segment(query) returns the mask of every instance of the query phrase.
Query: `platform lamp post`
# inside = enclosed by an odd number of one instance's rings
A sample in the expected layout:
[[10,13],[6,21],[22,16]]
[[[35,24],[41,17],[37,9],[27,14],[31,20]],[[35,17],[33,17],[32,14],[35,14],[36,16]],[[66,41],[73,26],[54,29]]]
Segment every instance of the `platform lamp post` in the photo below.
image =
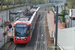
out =
[[[72,20],[73,18],[71,13],[71,15],[71,28],[72,26]],[[72,13],[72,10],[71,11]]]
[[9,9],[9,21],[11,22],[10,12],[11,12]]
[[3,25],[4,20],[3,19],[3,14],[2,16],[2,28],[4,28],[4,23]]
[[26,8],[27,10],[27,0],[25,2]]
[[4,31],[3,33],[4,41],[4,45],[5,43],[5,34],[6,36],[5,27],[5,20],[3,18],[3,14],[2,17],[0,20],[2,20],[2,24],[1,22],[2,25],[1,26]]
[[[58,5],[56,8],[56,25],[55,36],[55,50],[57,50],[57,38],[58,26],[58,16],[63,16],[63,18],[66,18],[64,16],[66,15],[62,14],[58,14]],[[64,20],[65,22],[65,19],[63,19]]]
[[56,8],[56,25],[55,36],[55,50],[57,50],[57,37],[58,25],[58,5]]
[[14,10],[14,0],[13,1],[13,12]]
[[1,0],[1,11],[3,8],[3,0]]
[[[4,30],[4,45],[5,43],[5,20],[3,18],[3,14],[2,16],[2,27]],[[3,23],[4,20],[4,25]]]
[[13,27],[12,29],[12,37],[13,35]]

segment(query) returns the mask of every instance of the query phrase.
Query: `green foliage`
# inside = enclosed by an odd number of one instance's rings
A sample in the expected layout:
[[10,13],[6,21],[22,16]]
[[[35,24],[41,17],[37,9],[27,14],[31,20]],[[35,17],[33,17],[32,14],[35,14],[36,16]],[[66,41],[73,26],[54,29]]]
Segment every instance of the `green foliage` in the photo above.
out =
[[66,12],[66,9],[62,9],[61,12],[62,15],[63,13],[64,17],[62,16],[60,16],[61,24],[63,21],[64,18],[65,20],[65,15],[69,14]]
[[49,6],[49,10],[52,10],[51,6],[50,8]]
[[14,2],[9,2],[9,5],[12,5],[13,3]]
[[7,50],[8,48],[11,44],[12,43],[6,43],[2,48],[2,50]]
[[69,13],[65,12],[68,11],[66,9],[62,9],[61,12],[61,14],[67,15]]
[[61,20],[61,24],[63,21],[63,17],[61,15],[59,18]]
[[30,8],[33,8],[33,4],[30,4]]
[[43,6],[39,6],[42,7],[46,5],[41,5]]
[[51,6],[55,8],[55,5],[53,5]]
[[52,50],[56,50],[55,49],[54,47],[55,47],[53,43],[52,46]]
[[44,3],[44,0],[38,0],[39,5],[40,4]]
[[3,5],[7,5],[7,1],[5,0],[3,0]]
[[68,3],[69,8],[73,9],[71,8],[73,8],[73,3],[71,2]]

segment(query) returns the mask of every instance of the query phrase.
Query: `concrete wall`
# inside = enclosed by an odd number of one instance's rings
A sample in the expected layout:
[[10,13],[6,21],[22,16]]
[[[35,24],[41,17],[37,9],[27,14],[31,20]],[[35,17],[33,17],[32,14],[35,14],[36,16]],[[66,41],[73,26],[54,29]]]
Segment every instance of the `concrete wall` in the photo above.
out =
[[47,13],[47,19],[49,31],[50,35],[50,39],[53,40],[53,31],[51,27],[51,25],[49,21],[49,15]]
[[63,29],[58,29],[58,42],[59,46],[65,50],[75,50],[75,27],[71,28]]
[[5,36],[5,43],[4,42],[4,36],[2,42],[0,42],[0,48],[7,42],[7,36]]

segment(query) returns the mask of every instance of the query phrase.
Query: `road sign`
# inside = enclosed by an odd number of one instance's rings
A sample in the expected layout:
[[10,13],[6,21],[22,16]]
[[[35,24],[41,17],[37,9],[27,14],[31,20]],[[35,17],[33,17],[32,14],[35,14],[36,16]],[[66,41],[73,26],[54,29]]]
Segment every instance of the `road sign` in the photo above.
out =
[[3,38],[3,34],[1,26],[0,28],[0,42],[2,42]]

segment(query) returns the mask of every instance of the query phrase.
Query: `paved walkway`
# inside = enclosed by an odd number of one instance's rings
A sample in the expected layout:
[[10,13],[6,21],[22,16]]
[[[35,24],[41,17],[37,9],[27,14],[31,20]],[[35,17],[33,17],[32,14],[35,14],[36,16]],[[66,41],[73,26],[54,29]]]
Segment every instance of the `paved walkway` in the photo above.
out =
[[[52,29],[48,30],[53,32],[53,36],[54,38],[55,28],[54,18],[54,14],[51,10],[50,13],[47,14],[47,19],[48,17],[47,21],[48,19],[48,24],[51,26],[47,27]],[[58,20],[58,28],[61,29],[61,24]]]

